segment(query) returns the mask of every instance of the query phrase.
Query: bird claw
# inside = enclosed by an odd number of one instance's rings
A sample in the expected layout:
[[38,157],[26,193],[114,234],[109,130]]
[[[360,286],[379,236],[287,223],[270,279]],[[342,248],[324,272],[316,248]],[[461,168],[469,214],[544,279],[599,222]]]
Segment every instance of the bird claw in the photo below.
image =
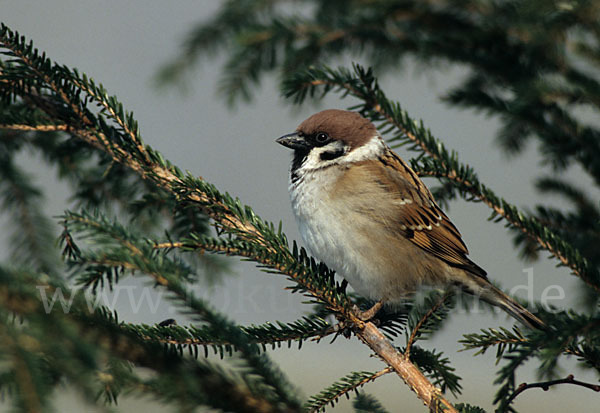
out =
[[350,338],[353,331],[357,328],[362,330],[361,323],[371,322],[377,326],[381,323],[378,319],[374,318],[377,313],[383,306],[383,302],[378,302],[367,310],[362,312],[357,305],[353,305],[352,311],[356,317],[361,322],[355,323],[348,319],[344,319],[340,314],[338,317],[338,323],[334,326],[335,337],[342,335],[346,338]]
[[368,322],[372,320],[377,321],[378,320],[373,320],[376,314],[380,311],[383,306],[383,302],[378,300],[372,307],[367,310],[363,311],[360,310],[357,305],[353,305],[353,311],[357,317],[359,319],[364,322]]

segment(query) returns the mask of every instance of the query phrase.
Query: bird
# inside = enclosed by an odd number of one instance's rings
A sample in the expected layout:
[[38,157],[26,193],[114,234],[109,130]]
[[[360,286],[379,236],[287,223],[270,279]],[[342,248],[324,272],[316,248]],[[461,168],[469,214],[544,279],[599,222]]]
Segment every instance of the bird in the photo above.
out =
[[276,142],[293,150],[289,179],[289,190],[292,208],[304,244],[312,255],[344,278],[357,293],[377,303],[361,315],[363,320],[371,318],[384,306],[402,302],[414,295],[420,287],[447,288],[456,286],[484,301],[500,308],[529,328],[542,328],[545,323],[495,286],[488,280],[486,271],[468,258],[468,250],[459,231],[435,201],[433,195],[414,171],[385,142],[373,123],[356,112],[336,109],[319,111],[302,122],[295,131],[278,138]]

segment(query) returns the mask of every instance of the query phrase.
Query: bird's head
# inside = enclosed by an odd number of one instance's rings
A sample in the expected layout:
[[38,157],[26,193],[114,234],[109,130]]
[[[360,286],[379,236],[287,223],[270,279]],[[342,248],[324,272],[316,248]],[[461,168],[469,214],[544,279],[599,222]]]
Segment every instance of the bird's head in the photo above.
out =
[[371,122],[355,112],[333,109],[329,109],[314,114],[300,124],[295,132],[280,137],[275,141],[294,150],[294,160],[292,166],[292,174],[299,170],[312,170],[321,169],[336,164],[341,164],[373,158],[383,150],[383,143],[375,127]]

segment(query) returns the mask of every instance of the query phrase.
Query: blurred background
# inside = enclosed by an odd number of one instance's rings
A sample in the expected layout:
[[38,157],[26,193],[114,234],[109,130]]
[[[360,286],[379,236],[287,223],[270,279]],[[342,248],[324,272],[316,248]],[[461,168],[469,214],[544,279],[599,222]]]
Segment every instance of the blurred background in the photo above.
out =
[[[354,102],[331,95],[317,104],[294,106],[280,96],[276,76],[264,78],[253,102],[230,108],[216,91],[223,61],[222,55],[200,61],[185,87],[157,88],[156,72],[178,54],[180,45],[194,25],[212,15],[221,4],[217,1],[186,1],[168,2],[133,0],[124,2],[38,1],[4,1],[0,1],[0,19],[29,39],[55,61],[76,68],[103,85],[131,111],[140,124],[143,139],[172,162],[237,197],[267,221],[280,222],[289,238],[300,240],[289,204],[287,185],[291,152],[273,142],[275,138],[294,130],[299,123],[314,112],[327,108],[346,108]],[[379,81],[390,99],[398,100],[412,117],[422,119],[436,137],[460,154],[461,160],[475,168],[484,183],[519,207],[532,207],[539,197],[531,184],[539,171],[540,159],[532,142],[519,157],[508,159],[493,141],[499,123],[480,114],[453,108],[440,102],[439,96],[466,73],[457,67],[429,70],[408,60],[400,76],[382,76]],[[545,289],[554,286],[550,296],[565,291],[565,298],[551,301],[558,307],[573,305],[577,298],[571,296],[576,281],[565,268],[555,268],[556,261],[541,260],[532,264],[521,261],[504,226],[485,221],[490,212],[484,205],[455,201],[447,212],[461,232],[471,252],[470,257],[506,290],[528,283],[527,274],[533,273],[532,293],[538,301]],[[199,285],[196,292],[241,324],[260,323],[272,320],[293,321],[309,309],[302,305],[303,298],[283,290],[289,284],[283,278],[261,272],[251,264],[232,259],[231,270],[222,283]],[[351,371],[380,369],[382,363],[368,356],[369,350],[355,339],[338,338],[334,343],[305,344],[303,351],[283,348],[270,351],[271,356],[308,397]],[[472,352],[459,352],[461,335],[490,326],[512,326],[513,320],[486,312],[453,315],[442,332],[425,344],[445,352],[462,377],[463,393],[459,399],[493,411],[494,352],[473,360]],[[118,310],[121,320],[150,323],[179,317],[160,294],[145,295],[143,285],[130,278],[114,291],[104,295],[107,304]],[[562,412],[576,405],[583,411],[598,409],[597,394],[576,386],[558,386],[547,392],[532,389],[520,396],[515,406],[522,411]],[[70,207],[68,188],[58,182],[56,171],[48,170],[35,155],[24,154],[21,161],[47,194],[44,208],[54,217]],[[397,376],[389,375],[364,388],[379,398],[390,411],[423,411],[423,406]],[[150,401],[122,397],[117,411],[164,411],[163,407]],[[90,409],[67,389],[56,397],[59,412]],[[564,371],[584,380],[587,375],[567,364]],[[522,368],[518,382],[536,380]],[[574,179],[586,179],[575,167],[567,172]],[[350,411],[350,403],[342,400],[336,411]],[[527,299],[527,290],[521,287],[514,294]],[[353,61],[369,64],[348,58],[333,65],[346,65]],[[406,158],[412,155],[399,151]]]

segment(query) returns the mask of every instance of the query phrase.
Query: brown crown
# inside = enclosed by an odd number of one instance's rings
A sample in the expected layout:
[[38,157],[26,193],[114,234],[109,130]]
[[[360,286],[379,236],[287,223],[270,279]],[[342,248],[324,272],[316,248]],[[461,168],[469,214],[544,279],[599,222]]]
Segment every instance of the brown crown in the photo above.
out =
[[332,139],[341,140],[353,149],[364,144],[377,134],[377,130],[371,122],[355,112],[333,109],[329,109],[317,113],[309,117],[298,126],[297,131],[306,135],[312,135],[321,132],[327,133]]

